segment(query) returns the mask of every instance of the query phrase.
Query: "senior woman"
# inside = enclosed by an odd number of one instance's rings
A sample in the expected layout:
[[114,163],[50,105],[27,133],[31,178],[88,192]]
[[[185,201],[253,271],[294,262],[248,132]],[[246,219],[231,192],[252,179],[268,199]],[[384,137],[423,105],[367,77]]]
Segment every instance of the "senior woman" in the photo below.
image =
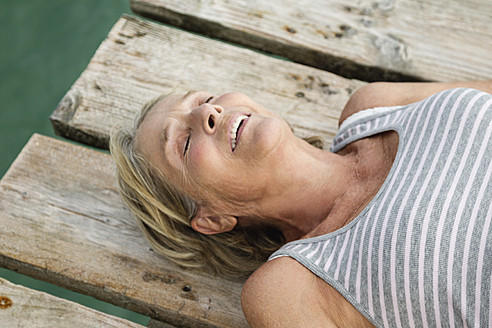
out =
[[[294,136],[287,122],[239,92],[217,96],[204,92],[191,92],[184,96],[161,97],[147,105],[136,119],[133,129],[118,132],[112,136],[111,150],[117,164],[121,193],[154,248],[178,264],[188,267],[208,267],[222,275],[246,274],[261,265],[246,282],[242,295],[243,312],[252,327],[344,327],[491,326],[492,270],[492,109],[491,82],[470,83],[374,83],[359,89],[346,104],[340,119],[341,125],[330,152],[316,147],[317,139],[303,140]],[[262,264],[270,254],[270,261]]]

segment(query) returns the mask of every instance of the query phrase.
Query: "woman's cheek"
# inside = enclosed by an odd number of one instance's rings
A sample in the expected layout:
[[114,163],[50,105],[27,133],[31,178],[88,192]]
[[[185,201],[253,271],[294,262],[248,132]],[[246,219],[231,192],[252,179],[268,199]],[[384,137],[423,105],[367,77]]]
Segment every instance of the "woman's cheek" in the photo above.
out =
[[195,144],[192,148],[189,154],[188,162],[189,164],[189,168],[203,175],[209,173],[213,168],[214,160],[213,155],[213,151],[205,145],[201,144]]
[[200,162],[202,159],[203,155],[203,151],[202,147],[199,146],[201,145],[194,145],[192,146],[188,155],[189,155],[188,161],[189,165],[193,167],[197,166],[197,162]]

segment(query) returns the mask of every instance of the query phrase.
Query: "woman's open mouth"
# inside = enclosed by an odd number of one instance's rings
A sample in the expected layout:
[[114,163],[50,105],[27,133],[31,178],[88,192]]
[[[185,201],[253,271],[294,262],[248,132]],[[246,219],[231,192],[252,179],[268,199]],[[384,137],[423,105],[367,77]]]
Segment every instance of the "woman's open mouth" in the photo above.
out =
[[248,120],[249,116],[247,115],[239,115],[235,120],[232,126],[230,136],[232,152],[236,149],[242,131],[244,127],[244,123]]

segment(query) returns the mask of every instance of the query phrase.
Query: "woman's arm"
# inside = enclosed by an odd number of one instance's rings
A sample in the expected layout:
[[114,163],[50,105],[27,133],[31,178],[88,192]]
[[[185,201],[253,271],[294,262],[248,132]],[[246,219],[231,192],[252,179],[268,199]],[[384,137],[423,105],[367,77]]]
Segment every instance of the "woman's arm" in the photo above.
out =
[[351,97],[345,106],[339,120],[339,125],[349,116],[359,111],[370,108],[379,107],[385,107],[410,104],[424,99],[438,92],[449,89],[460,87],[472,88],[487,92],[492,94],[492,81],[479,81],[473,82],[414,83],[399,83],[379,82],[367,84],[356,91]]

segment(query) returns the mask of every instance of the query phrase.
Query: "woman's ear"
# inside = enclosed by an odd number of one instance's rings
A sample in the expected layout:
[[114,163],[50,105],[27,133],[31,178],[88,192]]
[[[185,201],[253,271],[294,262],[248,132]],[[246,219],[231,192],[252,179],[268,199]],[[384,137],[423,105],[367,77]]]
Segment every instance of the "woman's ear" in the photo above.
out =
[[215,234],[219,233],[226,232],[233,230],[237,223],[237,219],[233,216],[222,215],[220,216],[213,216],[199,217],[195,216],[191,221],[191,225],[193,229],[201,233],[210,235],[211,234]]
[[237,221],[236,217],[229,215],[210,215],[201,209],[199,209],[196,215],[191,219],[191,225],[194,230],[204,234],[208,234],[208,235],[231,231],[237,225]]

